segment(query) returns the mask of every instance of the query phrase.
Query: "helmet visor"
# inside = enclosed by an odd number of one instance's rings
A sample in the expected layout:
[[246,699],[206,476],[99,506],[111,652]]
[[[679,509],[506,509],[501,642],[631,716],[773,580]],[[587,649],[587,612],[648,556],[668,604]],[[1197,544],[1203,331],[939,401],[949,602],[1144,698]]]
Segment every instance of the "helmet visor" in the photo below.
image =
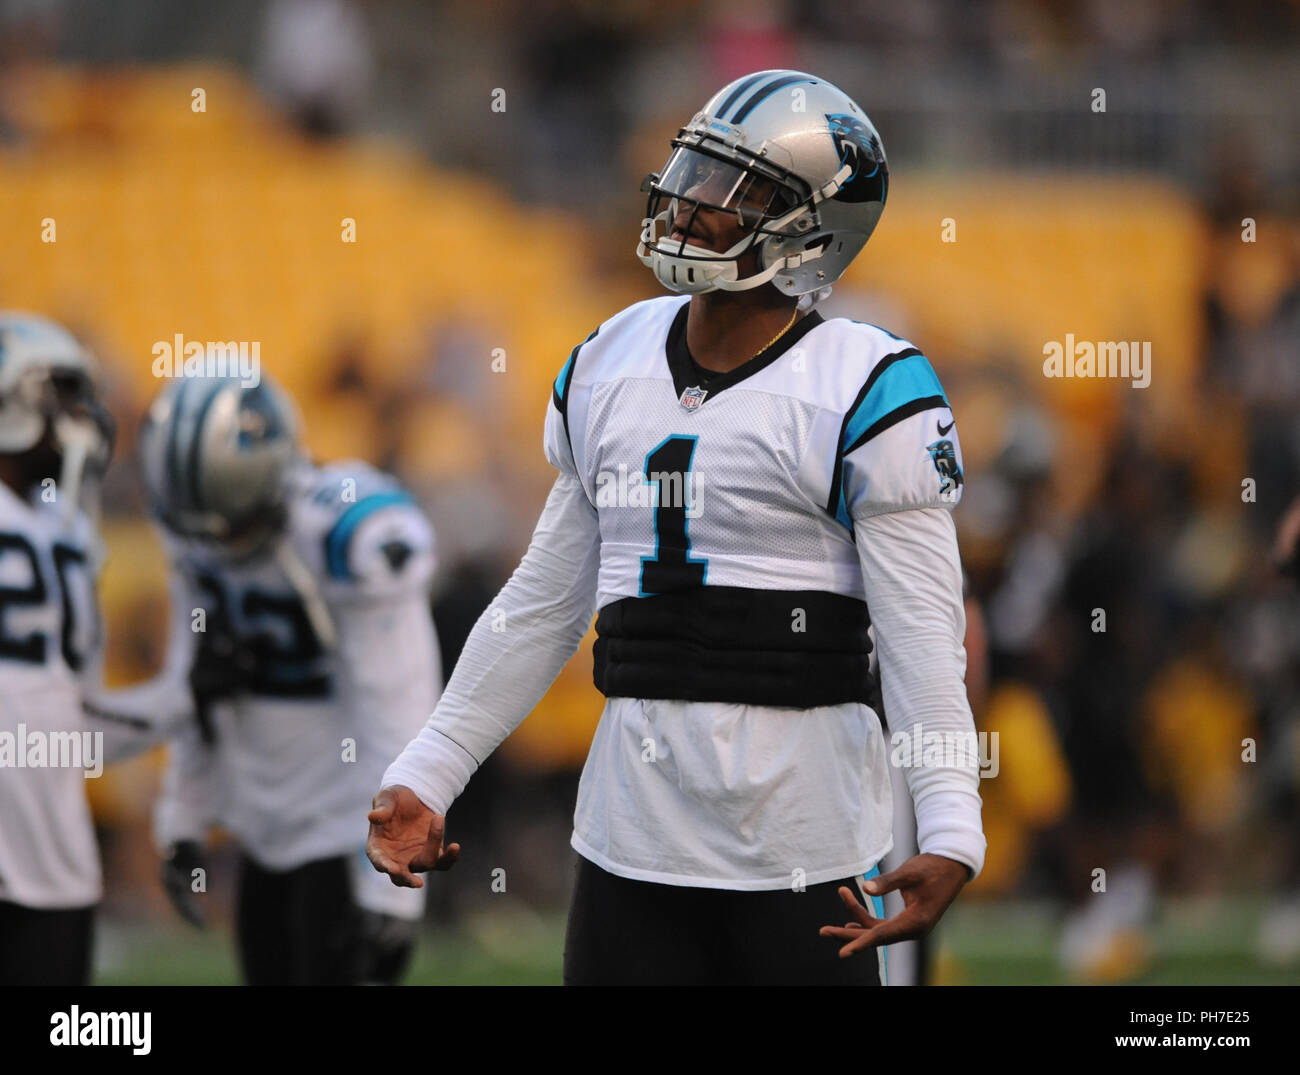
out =
[[708,209],[737,213],[746,227],[754,228],[764,221],[779,217],[797,205],[800,199],[793,189],[745,167],[689,146],[678,146],[670,157],[659,179],[653,184],[654,192],[664,197],[686,200]]

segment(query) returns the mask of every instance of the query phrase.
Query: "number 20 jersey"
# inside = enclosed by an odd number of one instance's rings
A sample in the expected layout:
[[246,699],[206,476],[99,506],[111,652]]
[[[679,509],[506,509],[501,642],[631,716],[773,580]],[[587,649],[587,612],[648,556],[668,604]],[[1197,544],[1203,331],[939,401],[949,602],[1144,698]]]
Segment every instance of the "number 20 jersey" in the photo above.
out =
[[[84,676],[99,663],[101,635],[94,587],[102,558],[102,544],[87,517],[79,511],[65,518],[62,502],[46,503],[37,496],[25,501],[0,481],[0,734],[5,740],[0,746],[0,900],[43,909],[89,906],[100,900],[101,888],[99,861],[82,768],[66,764],[52,745],[88,729],[82,706]],[[41,756],[30,752],[33,740],[47,746]]]

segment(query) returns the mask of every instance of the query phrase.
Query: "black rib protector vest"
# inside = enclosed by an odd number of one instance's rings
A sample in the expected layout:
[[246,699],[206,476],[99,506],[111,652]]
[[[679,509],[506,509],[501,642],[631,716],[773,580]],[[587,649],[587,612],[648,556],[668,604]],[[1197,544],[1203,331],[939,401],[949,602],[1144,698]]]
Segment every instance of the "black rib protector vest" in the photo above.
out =
[[704,585],[652,596],[624,598],[604,606],[596,620],[594,683],[608,697],[705,701],[796,708],[808,708],[850,702],[869,703],[874,691],[869,664],[868,608],[862,600],[820,591],[780,591]]

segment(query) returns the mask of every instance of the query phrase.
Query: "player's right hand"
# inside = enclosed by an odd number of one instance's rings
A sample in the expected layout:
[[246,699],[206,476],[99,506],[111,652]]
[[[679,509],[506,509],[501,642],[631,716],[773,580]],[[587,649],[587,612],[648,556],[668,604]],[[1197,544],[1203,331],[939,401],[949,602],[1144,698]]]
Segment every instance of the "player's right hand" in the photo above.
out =
[[382,789],[374,798],[368,818],[370,826],[366,847],[367,856],[376,870],[387,874],[395,886],[421,888],[425,882],[416,874],[432,870],[444,871],[451,868],[460,857],[460,845],[455,843],[444,846],[446,817],[425,806],[410,788],[399,785]]

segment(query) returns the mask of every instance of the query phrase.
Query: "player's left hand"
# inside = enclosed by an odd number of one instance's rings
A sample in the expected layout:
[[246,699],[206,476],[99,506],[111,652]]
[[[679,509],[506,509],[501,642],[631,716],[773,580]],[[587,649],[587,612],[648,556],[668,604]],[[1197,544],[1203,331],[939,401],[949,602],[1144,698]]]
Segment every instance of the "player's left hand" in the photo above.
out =
[[892,891],[900,891],[905,904],[904,909],[892,918],[876,919],[847,886],[841,886],[837,891],[854,919],[843,926],[823,926],[818,933],[848,942],[839,951],[840,958],[847,958],[862,950],[921,937],[929,933],[955,898],[968,876],[968,869],[963,864],[939,855],[921,854],[909,859],[896,869],[866,881],[864,886],[869,895],[880,896]]

